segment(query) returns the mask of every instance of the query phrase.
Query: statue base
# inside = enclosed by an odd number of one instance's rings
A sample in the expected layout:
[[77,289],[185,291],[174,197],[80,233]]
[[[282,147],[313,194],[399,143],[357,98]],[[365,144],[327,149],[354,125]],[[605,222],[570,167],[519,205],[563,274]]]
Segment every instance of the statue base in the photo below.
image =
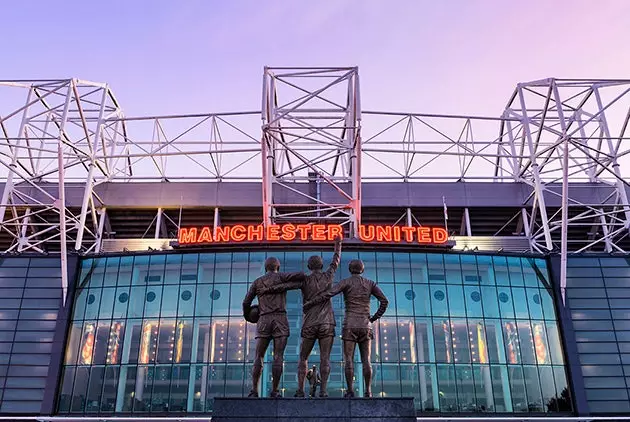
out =
[[212,422],[252,422],[256,421],[273,422],[284,422],[300,420],[311,422],[416,422],[416,417],[413,398],[276,398],[215,398],[212,415]]

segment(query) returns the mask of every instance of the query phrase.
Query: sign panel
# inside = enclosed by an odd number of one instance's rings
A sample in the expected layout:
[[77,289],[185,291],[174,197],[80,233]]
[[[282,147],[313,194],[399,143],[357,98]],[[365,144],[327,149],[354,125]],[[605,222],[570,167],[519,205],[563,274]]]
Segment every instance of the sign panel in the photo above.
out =
[[[217,227],[213,230],[211,226],[180,228],[178,235],[178,246],[187,246],[211,244],[222,244],[246,242],[290,242],[294,241],[309,242],[331,242],[338,236],[343,237],[343,227],[339,225],[309,224],[284,224],[264,226],[260,225],[237,225]],[[369,225],[360,225],[359,230],[359,239],[363,242],[369,243],[373,242],[380,243],[433,245],[446,245],[448,241],[448,232],[442,227],[421,227]]]

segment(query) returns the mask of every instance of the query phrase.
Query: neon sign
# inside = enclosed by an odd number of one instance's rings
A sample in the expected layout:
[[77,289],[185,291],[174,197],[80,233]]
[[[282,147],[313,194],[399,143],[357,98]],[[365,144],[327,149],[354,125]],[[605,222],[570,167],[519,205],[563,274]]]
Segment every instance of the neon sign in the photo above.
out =
[[[332,241],[339,236],[343,237],[343,227],[339,225],[309,224],[283,224],[266,226],[260,225],[241,225],[225,226],[213,228],[208,226],[187,228],[180,228],[178,235],[178,245],[183,246],[209,244],[214,244],[248,242],[281,242],[299,241],[320,242]],[[403,244],[442,245],[448,243],[448,232],[442,227],[416,227],[372,225],[359,225],[359,239],[363,242],[377,242]]]

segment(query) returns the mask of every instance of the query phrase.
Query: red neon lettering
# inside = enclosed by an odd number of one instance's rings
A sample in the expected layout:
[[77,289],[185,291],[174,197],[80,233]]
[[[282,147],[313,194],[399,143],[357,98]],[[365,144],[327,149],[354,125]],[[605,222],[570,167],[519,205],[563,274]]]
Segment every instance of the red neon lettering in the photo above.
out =
[[282,226],[282,240],[289,241],[293,241],[296,237],[296,229],[294,225],[292,224],[286,224]]
[[311,229],[311,226],[309,225],[305,225],[301,224],[296,226],[297,231],[300,233],[300,239],[303,240],[308,240],[308,235]]
[[244,226],[240,225],[235,225],[231,227],[231,238],[233,241],[240,242],[245,240],[246,238],[246,230]]
[[414,237],[414,234],[416,230],[417,229],[413,227],[403,226],[401,229],[405,236],[405,240],[408,242],[412,242]]
[[326,239],[326,226],[324,225],[313,225],[312,228],[312,239],[315,241],[325,241]]
[[196,242],[197,234],[197,228],[192,228],[188,229],[184,228],[180,228],[178,236],[178,240],[180,244],[185,244],[194,243]]
[[448,239],[448,232],[443,228],[435,227],[437,228],[433,228],[433,241],[436,243],[446,243]]
[[248,226],[247,229],[247,240],[250,241],[256,240],[258,241],[262,241],[263,239],[264,229],[262,225],[257,225],[259,226]]
[[[360,225],[359,228],[359,237],[361,241],[367,242],[371,242],[373,241],[375,237],[375,233],[374,226],[370,226]],[[367,232],[366,234],[366,230],[367,228]]]
[[392,242],[392,227],[390,226],[376,226],[376,237],[377,241],[381,241]]
[[215,229],[214,234],[214,240],[218,242],[229,242],[230,238],[229,236],[230,232],[230,227],[221,227],[217,226]]
[[421,243],[431,243],[430,231],[430,227],[418,227],[417,231],[418,233],[418,242]]
[[267,240],[272,241],[276,241],[280,240],[280,226],[276,225],[271,225],[267,227]]
[[401,231],[399,226],[394,226],[393,229],[393,240],[396,242],[400,242],[401,240]]
[[197,239],[197,243],[207,243],[212,242],[212,234],[209,227],[205,226],[206,227],[203,227]]
[[343,229],[341,225],[332,225],[328,226],[328,241],[333,240],[337,238],[338,237],[342,237],[343,239]]

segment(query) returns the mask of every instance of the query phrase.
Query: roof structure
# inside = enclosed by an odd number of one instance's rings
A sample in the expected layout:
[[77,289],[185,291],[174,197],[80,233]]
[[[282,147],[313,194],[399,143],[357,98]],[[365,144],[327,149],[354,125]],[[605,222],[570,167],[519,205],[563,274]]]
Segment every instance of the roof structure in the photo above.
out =
[[388,111],[363,111],[357,67],[305,68],[264,68],[261,107],[246,111],[160,116],[126,117],[108,84],[77,80],[0,81],[0,178],[4,184],[0,204],[0,246],[4,252],[60,252],[97,253],[108,240],[169,238],[181,224],[226,224],[239,221],[264,222],[333,222],[344,225],[349,236],[356,236],[358,224],[375,221],[385,224],[434,224],[445,221],[454,237],[519,237],[531,252],[559,251],[565,258],[568,253],[595,251],[627,253],[630,249],[629,185],[622,170],[629,160],[630,80],[547,79],[517,84],[504,109],[497,116],[449,115]]

